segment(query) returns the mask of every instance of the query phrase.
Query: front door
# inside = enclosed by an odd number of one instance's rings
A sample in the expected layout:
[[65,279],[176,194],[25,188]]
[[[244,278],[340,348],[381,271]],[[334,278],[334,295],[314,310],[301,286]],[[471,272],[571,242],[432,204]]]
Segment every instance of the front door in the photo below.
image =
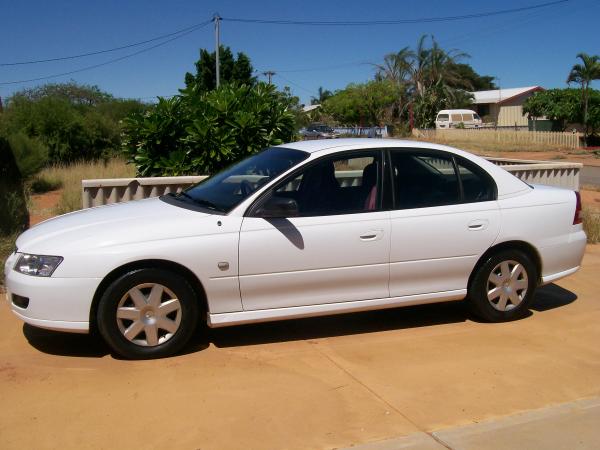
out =
[[381,211],[382,162],[381,151],[375,150],[347,153],[323,158],[309,164],[270,191],[266,196],[275,196],[294,200],[298,207],[298,217],[274,218],[245,217],[241,228],[239,248],[239,281],[244,310],[256,310],[355,301],[388,297],[390,228],[389,211]]

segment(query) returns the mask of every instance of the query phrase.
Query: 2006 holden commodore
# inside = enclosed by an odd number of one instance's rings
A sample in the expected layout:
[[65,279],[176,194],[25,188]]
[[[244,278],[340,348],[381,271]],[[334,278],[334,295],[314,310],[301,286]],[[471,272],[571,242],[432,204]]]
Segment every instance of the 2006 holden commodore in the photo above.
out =
[[581,207],[578,194],[569,190],[527,184],[492,163],[464,151],[432,144],[393,140],[343,139],[292,143],[267,149],[178,194],[84,210],[48,220],[23,233],[5,267],[7,294],[15,314],[30,325],[73,332],[98,331],[114,351],[128,358],[150,358],[174,354],[187,343],[202,317],[211,327],[466,299],[480,317],[488,321],[507,321],[524,315],[538,286],[574,273],[580,266],[586,241],[580,218]]

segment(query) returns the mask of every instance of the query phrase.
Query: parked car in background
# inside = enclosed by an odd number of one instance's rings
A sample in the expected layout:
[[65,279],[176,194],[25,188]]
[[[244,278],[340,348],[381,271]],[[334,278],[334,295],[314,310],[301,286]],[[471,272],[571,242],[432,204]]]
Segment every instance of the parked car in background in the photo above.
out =
[[331,127],[321,123],[313,123],[304,128],[299,131],[299,134],[306,139],[331,139],[339,137],[339,133],[338,133]]
[[435,124],[437,129],[447,129],[460,127],[469,128],[478,128],[482,126],[482,121],[478,114],[474,111],[465,109],[453,109],[449,110],[441,110],[436,117]]
[[97,329],[114,352],[129,358],[150,358],[170,355],[182,349],[202,320],[215,327],[466,299],[475,313],[486,321],[508,321],[526,315],[536,288],[578,271],[587,239],[581,224],[581,202],[577,192],[544,186],[530,186],[495,164],[467,152],[437,144],[387,139],[340,139],[296,142],[266,149],[178,194],[87,209],[45,221],[22,233],[5,265],[7,297],[16,316],[36,327],[84,333]]

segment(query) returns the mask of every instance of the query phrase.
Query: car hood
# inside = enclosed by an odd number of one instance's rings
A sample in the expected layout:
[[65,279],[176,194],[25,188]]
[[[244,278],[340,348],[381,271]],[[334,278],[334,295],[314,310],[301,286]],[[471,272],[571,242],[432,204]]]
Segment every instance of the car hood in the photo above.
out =
[[155,198],[114,204],[77,211],[44,221],[23,233],[17,240],[16,245],[20,252],[39,254],[55,254],[62,255],[74,249],[80,251],[92,247],[106,247],[131,243],[180,237],[200,234],[199,221],[205,220],[210,214],[175,206]]

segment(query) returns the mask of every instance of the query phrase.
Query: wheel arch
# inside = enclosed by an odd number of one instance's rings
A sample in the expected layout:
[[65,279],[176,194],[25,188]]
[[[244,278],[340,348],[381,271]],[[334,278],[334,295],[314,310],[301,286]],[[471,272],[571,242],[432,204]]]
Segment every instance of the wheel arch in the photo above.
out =
[[517,250],[521,251],[530,257],[536,268],[538,281],[540,284],[542,275],[542,260],[539,251],[531,244],[524,241],[516,240],[510,240],[512,241],[507,241],[496,244],[488,249],[478,260],[473,269],[469,277],[468,284],[468,288],[470,289],[473,278],[475,274],[481,265],[484,264],[487,259],[494,254],[506,250]]
[[96,320],[99,302],[103,294],[110,284],[123,275],[134,270],[153,268],[154,269],[161,269],[175,273],[182,276],[189,282],[195,293],[203,313],[208,313],[208,303],[206,293],[202,284],[196,275],[188,268],[178,263],[169,260],[153,259],[146,259],[132,262],[122,265],[114,269],[104,277],[95,291],[90,311],[90,332],[98,330]]

